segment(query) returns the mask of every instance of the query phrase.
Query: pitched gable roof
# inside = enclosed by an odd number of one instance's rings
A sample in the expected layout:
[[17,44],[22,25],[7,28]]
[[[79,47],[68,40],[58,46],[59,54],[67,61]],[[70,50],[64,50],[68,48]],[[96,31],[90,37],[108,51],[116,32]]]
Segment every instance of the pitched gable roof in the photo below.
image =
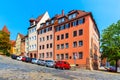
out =
[[38,16],[38,18],[36,20],[36,22],[38,22],[42,19],[43,15],[42,15]]
[[10,35],[10,33],[7,28],[5,24],[2,30],[4,32],[5,32]]
[[15,46],[16,41],[12,40],[11,41],[10,40],[11,46]]

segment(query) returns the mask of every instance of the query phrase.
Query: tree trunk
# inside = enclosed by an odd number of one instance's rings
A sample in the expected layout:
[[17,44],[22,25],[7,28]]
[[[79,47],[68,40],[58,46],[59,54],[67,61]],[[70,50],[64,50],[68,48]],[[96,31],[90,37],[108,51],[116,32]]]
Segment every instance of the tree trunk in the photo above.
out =
[[117,72],[117,67],[118,65],[117,64],[118,60],[116,58],[116,67],[115,65],[116,69],[115,71]]

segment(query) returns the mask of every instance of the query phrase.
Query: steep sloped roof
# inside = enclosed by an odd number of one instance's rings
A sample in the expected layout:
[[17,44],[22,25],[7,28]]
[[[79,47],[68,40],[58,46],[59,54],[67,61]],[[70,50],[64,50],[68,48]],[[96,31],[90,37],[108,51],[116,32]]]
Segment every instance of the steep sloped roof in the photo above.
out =
[[10,42],[12,46],[15,46],[16,41],[12,40]]
[[36,20],[38,22],[41,20],[44,14],[43,14],[39,16],[38,17]]
[[5,24],[2,30],[2,31],[8,33],[6,34],[10,34],[10,33],[7,28]]

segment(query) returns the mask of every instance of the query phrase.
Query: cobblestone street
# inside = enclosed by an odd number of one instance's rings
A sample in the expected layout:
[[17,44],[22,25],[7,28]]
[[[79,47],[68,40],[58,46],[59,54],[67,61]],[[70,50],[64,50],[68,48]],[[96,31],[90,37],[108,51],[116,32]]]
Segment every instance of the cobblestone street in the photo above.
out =
[[10,58],[2,56],[0,56],[0,80],[120,80],[120,74],[118,73],[105,72],[99,71],[95,71],[83,70],[79,69],[75,71],[67,70],[60,70],[52,68],[48,68],[43,66],[40,66],[35,64],[27,63],[20,61],[14,60]]

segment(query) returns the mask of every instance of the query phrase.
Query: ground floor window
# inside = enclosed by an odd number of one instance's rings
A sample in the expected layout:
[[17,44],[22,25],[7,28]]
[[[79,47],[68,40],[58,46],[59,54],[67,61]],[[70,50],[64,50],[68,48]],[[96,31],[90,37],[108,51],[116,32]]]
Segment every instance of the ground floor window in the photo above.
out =
[[52,58],[52,52],[50,52],[50,58]]
[[60,59],[60,55],[58,54],[56,56],[58,61]]

